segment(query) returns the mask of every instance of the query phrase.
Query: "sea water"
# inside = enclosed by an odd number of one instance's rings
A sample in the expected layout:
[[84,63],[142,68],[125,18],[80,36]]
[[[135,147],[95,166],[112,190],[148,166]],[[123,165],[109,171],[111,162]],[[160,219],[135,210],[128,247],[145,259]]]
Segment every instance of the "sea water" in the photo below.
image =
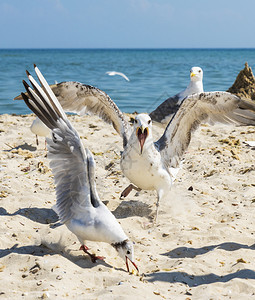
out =
[[[255,49],[0,49],[0,114],[26,114],[31,112],[23,101],[16,101],[12,99],[23,91],[22,79],[27,79],[25,69],[34,75],[33,64],[37,65],[50,84],[65,81],[76,81],[98,87],[109,95],[123,112],[149,112],[156,108],[160,103],[184,89],[189,84],[189,71],[192,66],[202,67],[204,74],[204,91],[226,91],[233,83],[237,75],[246,62],[255,70]],[[118,75],[112,76],[106,75],[108,71],[122,72],[131,80],[129,81]]]

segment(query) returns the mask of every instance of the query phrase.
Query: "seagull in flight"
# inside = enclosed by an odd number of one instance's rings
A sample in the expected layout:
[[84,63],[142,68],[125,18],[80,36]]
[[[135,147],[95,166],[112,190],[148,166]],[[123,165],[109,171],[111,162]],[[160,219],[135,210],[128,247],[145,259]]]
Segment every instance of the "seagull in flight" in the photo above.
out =
[[189,84],[186,89],[185,89],[174,96],[170,97],[167,99],[162,103],[153,111],[150,114],[151,119],[156,122],[161,123],[165,128],[175,113],[179,108],[184,98],[190,95],[204,92],[203,85],[203,72],[202,68],[198,67],[192,67],[190,71],[190,80]]
[[130,81],[128,77],[123,73],[114,71],[109,71],[105,73],[109,75],[109,76],[113,76],[117,75],[122,76],[125,80]]
[[173,168],[178,168],[181,160],[190,142],[192,133],[202,122],[217,123],[232,123],[240,125],[255,125],[255,103],[243,100],[236,96],[227,92],[209,92],[194,94],[185,98],[182,102],[178,110],[167,126],[162,136],[155,142],[153,138],[153,129],[151,117],[147,114],[140,114],[135,117],[133,126],[130,125],[128,121],[111,98],[103,91],[95,87],[76,82],[64,82],[51,86],[54,92],[65,111],[74,112],[82,115],[88,112],[96,114],[107,122],[111,124],[123,139],[123,150],[120,163],[123,173],[132,183],[122,192],[122,196],[126,197],[133,188],[137,190],[143,189],[153,190],[157,191],[156,214],[154,222],[156,222],[159,204],[164,199],[166,199],[171,188],[173,177],[171,170]]
[[81,244],[81,250],[88,254],[94,263],[98,259],[104,259],[88,252],[88,248],[85,244],[85,240],[104,242],[111,244],[117,251],[120,256],[126,263],[127,269],[129,273],[128,261],[130,261],[138,272],[138,269],[134,261],[134,253],[133,244],[129,239],[116,219],[100,199],[96,190],[95,177],[95,164],[92,153],[87,149],[84,148],[77,132],[69,121],[59,102],[41,73],[35,65],[35,71],[40,82],[41,87],[37,82],[27,71],[27,75],[32,87],[32,89],[24,80],[23,83],[27,92],[21,94],[26,104],[51,131],[51,139],[47,138],[48,150],[48,155],[56,186],[56,210],[62,223],[66,225],[68,229],[76,235]]

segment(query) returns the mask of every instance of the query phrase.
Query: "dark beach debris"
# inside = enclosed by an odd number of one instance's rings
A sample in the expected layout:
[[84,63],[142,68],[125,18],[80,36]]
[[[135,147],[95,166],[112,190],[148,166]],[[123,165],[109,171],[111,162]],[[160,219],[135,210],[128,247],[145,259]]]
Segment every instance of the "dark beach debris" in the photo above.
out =
[[247,62],[246,61],[244,69],[240,71],[234,83],[227,91],[238,96],[238,97],[243,98],[254,100],[255,100],[255,78],[252,71],[251,67],[249,67]]

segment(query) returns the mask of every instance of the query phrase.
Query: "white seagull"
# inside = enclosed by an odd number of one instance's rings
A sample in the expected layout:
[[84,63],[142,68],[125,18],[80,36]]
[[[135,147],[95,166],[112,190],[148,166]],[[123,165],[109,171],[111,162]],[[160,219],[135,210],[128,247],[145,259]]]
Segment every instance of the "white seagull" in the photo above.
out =
[[81,243],[81,249],[91,257],[92,262],[102,258],[89,253],[88,249],[85,245],[85,240],[104,242],[111,244],[126,263],[127,269],[129,272],[128,260],[130,260],[138,272],[138,269],[134,261],[134,256],[133,243],[130,241],[120,225],[113,215],[99,198],[96,188],[94,174],[95,165],[93,157],[90,151],[84,148],[77,132],[67,118],[60,104],[44,78],[38,68],[35,65],[35,71],[42,86],[42,88],[27,71],[28,78],[33,88],[33,90],[24,80],[23,83],[27,91],[27,94],[22,93],[22,97],[28,106],[52,132],[52,137],[47,139],[50,164],[53,173],[56,186],[56,195],[57,199],[56,208],[61,222],[65,224],[69,230],[75,234]]
[[50,134],[50,130],[37,116],[32,123],[30,127],[31,132],[35,134],[36,136],[36,142],[37,146],[39,144],[38,140],[38,136],[42,136],[45,137],[49,135]]
[[198,67],[192,67],[190,71],[190,82],[186,89],[185,89],[174,96],[170,97],[167,99],[157,107],[154,111],[150,113],[150,116],[153,121],[161,123],[165,127],[169,122],[175,113],[179,108],[183,99],[188,96],[192,95],[193,94],[200,93],[204,92],[203,85],[203,72],[202,68]]
[[123,174],[132,182],[121,195],[125,197],[134,188],[138,190],[143,189],[156,190],[157,194],[157,207],[155,221],[157,218],[159,202],[167,197],[172,184],[172,177],[171,168],[178,168],[181,159],[190,142],[192,132],[198,127],[201,122],[209,122],[212,124],[217,122],[226,123],[231,123],[243,125],[255,125],[255,103],[243,100],[234,95],[227,92],[210,92],[195,94],[185,98],[182,102],[179,109],[168,124],[163,134],[158,141],[154,141],[152,131],[152,124],[150,116],[146,114],[140,114],[136,116],[133,127],[131,126],[117,106],[106,93],[94,87],[76,82],[63,82],[56,85],[52,86],[54,92],[65,111],[75,112],[81,114],[88,112],[96,114],[112,125],[123,139],[123,150],[120,163]]
[[130,81],[128,77],[123,73],[114,71],[109,71],[105,73],[109,75],[109,76],[113,76],[117,75],[122,76],[125,80]]

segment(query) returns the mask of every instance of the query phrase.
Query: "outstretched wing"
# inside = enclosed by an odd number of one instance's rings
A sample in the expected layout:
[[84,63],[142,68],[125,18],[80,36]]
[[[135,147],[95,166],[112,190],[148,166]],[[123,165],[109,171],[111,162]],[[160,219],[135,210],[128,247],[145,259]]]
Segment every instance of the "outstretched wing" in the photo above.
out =
[[[89,113],[95,114],[102,118],[105,122],[112,124],[115,129],[122,137],[124,146],[126,145],[128,138],[130,134],[130,128],[129,123],[125,120],[124,116],[112,99],[103,91],[95,87],[77,82],[73,81],[68,82],[63,82],[56,84],[50,86],[60,103],[64,110],[64,111],[69,112],[77,113],[83,115],[88,112]],[[19,96],[14,99],[19,101],[20,97]]]
[[232,94],[225,92],[205,92],[207,93],[194,94],[184,99],[179,109],[168,125],[163,135],[155,144],[161,153],[162,159],[166,167],[177,167],[184,152],[187,148],[190,142],[192,132],[197,129],[197,128],[201,122],[209,122],[213,124],[217,122],[224,123],[234,123],[240,125],[255,125],[255,103],[245,100],[243,100]]
[[47,139],[48,147],[48,156],[50,160],[50,166],[52,169],[56,186],[56,194],[57,198],[56,209],[59,215],[61,222],[65,222],[79,212],[81,207],[93,206],[96,207],[101,203],[96,191],[94,177],[94,162],[92,154],[86,149],[85,151],[78,134],[67,118],[57,99],[37,67],[35,65],[35,70],[39,80],[41,83],[42,89],[37,83],[31,75],[27,72],[30,81],[33,89],[24,81],[23,82],[28,94],[22,93],[22,97],[28,106],[42,121],[42,122],[52,130],[52,139]]

